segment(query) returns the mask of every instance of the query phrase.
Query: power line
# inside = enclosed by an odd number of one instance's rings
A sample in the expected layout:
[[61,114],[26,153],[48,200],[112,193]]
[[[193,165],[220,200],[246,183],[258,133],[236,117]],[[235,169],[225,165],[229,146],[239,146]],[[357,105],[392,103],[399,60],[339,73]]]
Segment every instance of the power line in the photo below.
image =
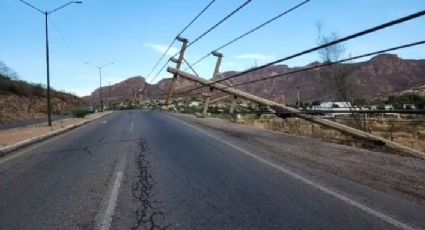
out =
[[168,53],[172,46],[175,42],[177,38],[178,37],[182,35],[194,22],[207,10],[216,0],[212,0],[186,25],[178,34],[173,40],[168,47],[155,64],[151,71],[149,73],[147,77],[148,79],[150,76],[159,64],[163,59],[167,53]]
[[155,76],[153,78],[151,81],[151,83],[154,81],[165,68],[170,61],[170,59],[166,61],[162,66]]
[[[344,59],[339,60],[334,62],[326,62],[320,65],[313,66],[296,70],[280,74],[267,77],[253,80],[225,87],[223,89],[231,88],[245,85],[267,80],[281,77],[291,75],[302,72],[306,72],[307,71],[337,64],[367,57],[385,53],[402,49],[409,48],[414,46],[423,45],[425,44],[425,40],[415,42],[390,48],[360,55]],[[192,94],[189,96],[193,96],[202,93],[198,93],[196,94]],[[179,95],[185,94],[186,93],[190,91],[188,91],[180,94]]]
[[221,50],[222,49],[228,46],[245,37],[265,26],[280,18],[289,13],[293,11],[307,3],[311,1],[312,0],[306,0],[289,9],[266,21],[250,30],[241,35],[226,43],[215,49],[211,52],[207,54],[192,64],[192,67],[199,63],[211,55],[212,52]]
[[324,48],[334,45],[368,34],[381,30],[385,28],[389,27],[420,17],[425,15],[425,10],[412,14],[392,21],[370,28],[339,39],[330,42],[298,53],[285,57],[263,65],[258,67],[255,67],[251,69],[243,71],[237,74],[224,78],[217,80],[205,85],[193,89],[182,93],[186,93],[190,91],[196,90],[200,88],[209,86],[215,83],[221,82],[230,79],[238,77],[273,65],[281,62],[295,58]]
[[188,45],[188,47],[196,43],[197,42],[209,33],[215,29],[220,25],[231,17],[235,14],[242,9],[252,1],[253,0],[248,0],[246,1],[234,10],[233,11],[218,22],[203,33],[195,39],[194,38],[193,42]]
[[84,63],[85,63],[79,56],[71,46],[66,40],[56,25],[50,17],[49,20],[53,26],[53,27],[55,31],[61,39],[65,44],[72,54],[79,62]]
[[289,75],[310,70],[320,68],[337,64],[354,60],[371,56],[385,53],[397,50],[425,44],[425,40],[421,41],[407,44],[395,47],[377,51],[344,59],[343,59],[333,62],[326,62],[320,65],[304,68],[297,70],[281,74],[271,76],[259,79],[252,80],[247,82],[241,83],[234,85],[234,87],[250,84],[256,82],[272,79]]
[[156,63],[155,64],[147,76],[147,78],[149,78],[153,72],[169,51],[175,42],[176,40],[176,39],[175,37],[168,47],[163,53]]
[[[212,26],[207,30],[196,38],[192,42],[187,45],[186,49],[188,48],[197,42],[204,37],[209,33],[215,29],[220,25],[231,17],[251,2],[253,0],[247,0],[242,4],[215,24]],[[156,79],[159,75],[165,68],[167,65],[169,61],[169,59],[161,68],[158,72],[153,79]],[[178,51],[178,52],[171,56],[172,57],[174,57],[180,53],[182,51]]]
[[191,22],[184,28],[182,30],[177,36],[177,37],[183,34],[197,19],[212,5],[216,0],[211,0],[213,1],[209,1],[211,2],[205,6],[197,16],[196,14],[195,18],[193,18]]

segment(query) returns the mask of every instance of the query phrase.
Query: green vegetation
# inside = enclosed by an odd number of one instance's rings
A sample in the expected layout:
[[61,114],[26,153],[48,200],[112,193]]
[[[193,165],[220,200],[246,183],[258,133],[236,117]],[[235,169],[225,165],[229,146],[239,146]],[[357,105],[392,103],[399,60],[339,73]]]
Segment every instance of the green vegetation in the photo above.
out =
[[398,96],[391,96],[387,98],[389,99],[385,101],[385,104],[389,104],[393,105],[395,109],[403,109],[403,105],[406,104],[411,104],[415,105],[416,108],[420,109],[424,109],[425,107],[425,97],[419,95],[414,93],[407,93],[409,94],[405,94]]
[[39,84],[30,84],[24,81],[19,80],[10,78],[6,76],[0,75],[0,94],[15,94],[21,96],[30,96],[45,97],[45,89]]
[[86,108],[76,108],[72,110],[71,111],[71,112],[73,116],[74,117],[78,118],[82,118],[86,116],[86,115],[94,112],[91,111]]
[[22,80],[18,80],[17,73],[13,71],[4,64],[0,62],[0,94],[15,94],[21,96],[30,96],[45,97],[45,91],[44,87],[40,84],[30,84]]
[[[46,89],[42,84],[29,83],[25,81],[18,79],[18,74],[1,62],[0,63],[0,94],[14,94],[19,96],[32,97],[42,97],[42,98],[46,97]],[[52,96],[60,99],[63,101],[65,101],[71,97],[77,98],[73,95],[68,93],[55,90],[51,89]]]

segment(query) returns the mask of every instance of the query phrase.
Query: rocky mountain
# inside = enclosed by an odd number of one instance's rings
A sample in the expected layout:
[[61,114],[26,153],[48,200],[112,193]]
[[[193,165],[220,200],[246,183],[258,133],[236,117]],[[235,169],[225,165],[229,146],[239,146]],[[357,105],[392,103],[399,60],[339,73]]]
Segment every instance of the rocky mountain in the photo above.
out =
[[[151,84],[147,83],[145,79],[141,76],[136,76],[127,79],[123,81],[110,86],[102,87],[102,96],[105,107],[110,104],[117,104],[123,102],[138,102],[142,96],[142,98],[159,98],[163,96],[162,94],[168,90],[170,83],[170,79],[164,79],[160,81],[156,84]],[[91,106],[98,106],[100,103],[100,95],[101,91],[99,87],[88,96],[83,97],[83,100]],[[190,85],[190,82],[185,81],[185,84],[180,78],[177,83],[177,88]]]
[[[416,88],[422,88],[425,84],[425,60],[405,60],[400,58],[396,55],[388,54],[383,54],[363,62],[342,64],[339,68],[343,69],[344,75],[349,83],[350,87],[350,94],[352,98],[361,99],[385,98],[391,95],[395,95]],[[297,87],[300,87],[300,92],[301,100],[305,102],[332,100],[339,100],[339,95],[333,83],[332,76],[333,76],[328,68],[324,67],[319,69],[315,69],[242,86],[239,88],[257,95],[274,100],[279,101],[284,97],[286,103],[293,103],[296,101]],[[138,76],[126,80],[110,87],[103,87],[104,98],[110,97],[113,100],[119,101],[126,100],[131,100],[141,95],[136,93],[146,85],[146,90],[143,96],[152,97],[165,92],[168,88],[170,83],[170,79],[164,79],[154,85],[146,84],[144,77]],[[269,76],[291,72],[306,67],[289,67],[285,65],[276,65],[253,72],[231,80],[231,84],[237,84]],[[99,96],[99,88],[89,96],[84,99],[91,103],[97,103]],[[188,89],[189,82],[180,80],[176,87],[176,91],[180,91]],[[237,72],[226,72],[222,74],[226,77],[234,74]],[[315,62],[307,66],[315,66],[321,63]]]

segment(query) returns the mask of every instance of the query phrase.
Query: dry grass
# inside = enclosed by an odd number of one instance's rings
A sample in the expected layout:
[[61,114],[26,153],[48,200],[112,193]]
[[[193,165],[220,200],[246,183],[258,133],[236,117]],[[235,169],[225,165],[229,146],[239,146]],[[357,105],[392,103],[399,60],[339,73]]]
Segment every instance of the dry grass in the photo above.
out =
[[[365,146],[365,143],[360,143],[349,136],[337,131],[297,118],[292,118],[282,119],[274,117],[265,117],[261,118],[245,116],[240,119],[236,120],[236,122],[246,124],[265,129],[283,132],[290,134],[305,136],[316,138],[326,141],[336,143],[355,146]],[[373,134],[393,141],[406,146],[412,148],[425,152],[425,123],[417,120],[402,118],[397,119],[381,118],[379,119],[367,119],[365,123],[368,131]],[[351,119],[336,119],[335,121],[351,126],[353,126]]]

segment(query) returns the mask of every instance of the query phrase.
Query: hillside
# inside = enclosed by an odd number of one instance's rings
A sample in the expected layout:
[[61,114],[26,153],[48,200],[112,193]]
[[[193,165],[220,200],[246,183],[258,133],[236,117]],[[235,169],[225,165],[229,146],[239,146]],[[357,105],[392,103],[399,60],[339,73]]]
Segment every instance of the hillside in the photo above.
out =
[[[46,97],[45,88],[39,84],[33,84],[17,79],[16,75],[4,70],[7,69],[2,63],[0,67],[0,123],[10,123],[29,120],[37,119],[46,117]],[[65,114],[72,108],[84,105],[84,101],[78,97],[67,93],[54,90],[51,91],[52,99],[51,98],[52,106],[52,113],[56,115]]]
[[[354,87],[352,98],[367,99],[383,98],[425,86],[425,60],[404,60],[395,55],[389,54],[383,54],[363,62],[343,64],[343,67],[349,75],[350,82]],[[330,75],[326,68],[322,68],[299,73],[242,86],[241,89],[269,99],[279,101],[284,94],[287,103],[295,103],[296,99],[297,87],[300,87],[301,100],[306,102],[330,100],[339,100],[338,96],[333,88],[329,84]],[[146,88],[145,96],[149,97],[163,93],[168,89],[170,82],[169,78],[162,80],[154,85],[148,85],[142,76],[133,77],[109,87],[103,87],[104,98],[111,97],[113,101],[133,100],[131,98],[139,98],[137,92],[147,84]],[[236,84],[252,80],[259,79],[268,76],[290,72],[305,67],[289,67],[285,65],[275,65],[231,80],[232,84]],[[99,99],[99,89],[97,89],[90,96],[83,98],[90,103],[97,104]],[[179,81],[176,87],[176,89],[181,91],[187,89],[188,81]],[[223,76],[229,76],[238,72],[224,72]],[[309,65],[317,65],[321,63],[316,62]]]
[[[348,78],[353,87],[352,98],[364,99],[385,98],[425,84],[425,60],[404,60],[394,55],[380,55],[364,62],[343,64],[343,67],[348,74]],[[339,100],[338,96],[335,92],[336,90],[329,84],[330,74],[326,68],[322,68],[277,78],[242,86],[242,89],[270,99],[278,100],[283,94],[289,104],[296,102],[297,87],[300,87],[301,100],[310,102],[316,100]],[[290,68],[284,65],[277,65],[232,80],[232,83],[235,84],[261,78],[265,76],[287,73],[303,67],[295,68]],[[235,73],[223,73],[226,77]],[[313,63],[309,65],[316,65],[319,63]]]

